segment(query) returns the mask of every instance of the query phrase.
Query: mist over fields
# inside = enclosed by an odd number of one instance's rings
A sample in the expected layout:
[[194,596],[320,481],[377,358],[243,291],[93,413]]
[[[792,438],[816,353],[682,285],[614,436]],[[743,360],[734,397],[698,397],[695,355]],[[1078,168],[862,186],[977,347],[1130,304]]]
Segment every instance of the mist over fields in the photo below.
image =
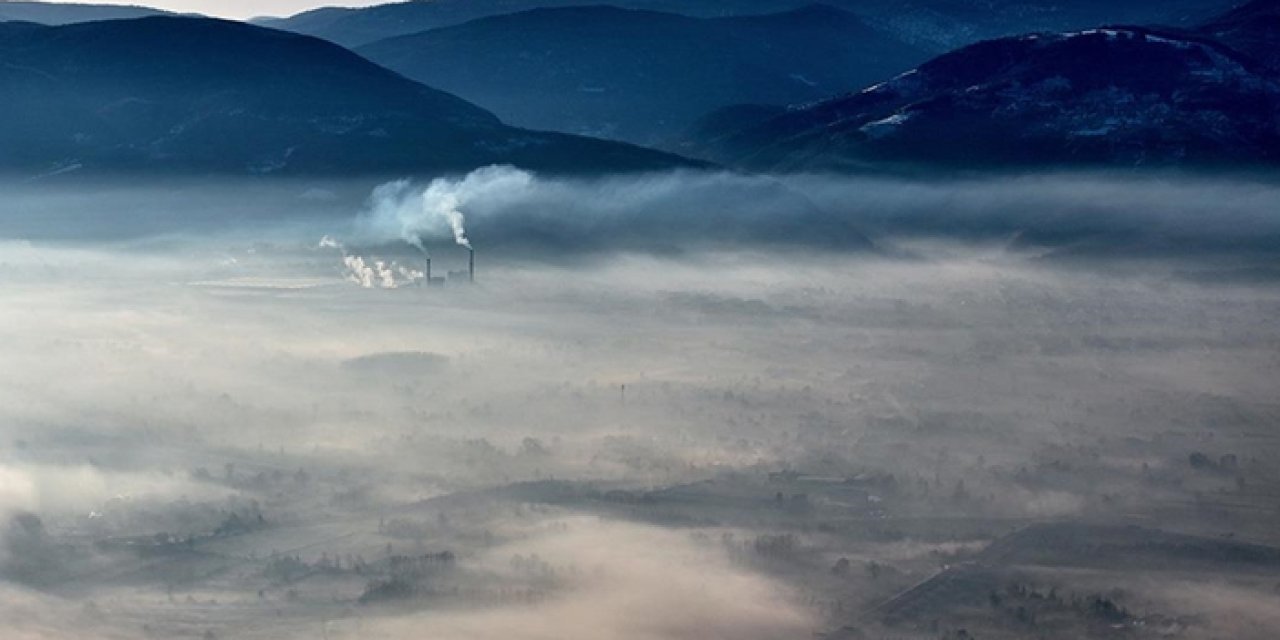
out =
[[[0,518],[0,612],[8,638],[692,638],[901,637],[901,618],[921,637],[1024,637],[1030,628],[1131,637],[1268,637],[1275,628],[1279,435],[1274,381],[1280,368],[1276,258],[1280,190],[1270,176],[1069,173],[945,178],[785,176],[686,171],[588,179],[548,178],[508,166],[430,181],[255,181],[15,185],[0,205]],[[468,258],[455,226],[476,249],[476,286],[461,285]],[[931,600],[911,590],[939,573],[948,580]],[[426,253],[438,278],[453,270],[446,285],[423,285]]]

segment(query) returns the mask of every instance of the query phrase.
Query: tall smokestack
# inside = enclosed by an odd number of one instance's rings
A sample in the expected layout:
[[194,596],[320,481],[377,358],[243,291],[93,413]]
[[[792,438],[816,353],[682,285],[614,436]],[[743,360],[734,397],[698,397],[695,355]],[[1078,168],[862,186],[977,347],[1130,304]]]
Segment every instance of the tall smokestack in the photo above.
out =
[[432,282],[432,260],[430,256],[426,256],[425,283],[427,287],[431,286]]
[[475,252],[474,248],[468,247],[469,251],[469,279],[470,283],[475,283]]

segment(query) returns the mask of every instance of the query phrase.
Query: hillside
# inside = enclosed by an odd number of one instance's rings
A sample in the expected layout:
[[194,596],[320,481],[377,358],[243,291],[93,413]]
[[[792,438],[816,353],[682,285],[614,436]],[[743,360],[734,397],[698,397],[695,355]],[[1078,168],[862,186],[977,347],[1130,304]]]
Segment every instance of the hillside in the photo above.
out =
[[525,131],[505,126],[492,114],[452,95],[417,84],[323,40],[231,22],[193,18],[162,17],[47,27],[23,23],[0,23],[0,90],[8,98],[0,104],[0,167],[9,172],[38,173],[76,168],[93,171],[373,174],[464,169],[499,162],[558,171],[656,168],[682,163],[678,159],[635,147],[563,135]]
[[734,127],[711,118],[690,136],[684,151],[738,165],[761,169],[848,169],[875,162],[972,167],[984,166],[1273,164],[1280,161],[1280,86],[1253,61],[1212,40],[1136,28],[1110,28],[1063,34],[1042,34],[984,42],[935,59],[910,72],[863,91],[780,113],[760,113],[744,123],[740,113]]
[[474,21],[467,24],[374,43],[356,50],[362,55],[411,78],[458,95],[495,112],[506,121],[523,126],[614,138],[644,144],[655,144],[675,136],[708,110],[735,103],[785,104],[815,100],[901,72],[927,59],[927,54],[869,27],[852,14],[822,5],[812,5],[791,12],[749,17],[706,19],[601,6],[537,10]]
[[1224,43],[1264,65],[1274,72],[1280,72],[1280,0],[1253,0],[1202,25],[1199,31]]
[[[1064,31],[1107,23],[1157,24],[1191,26],[1234,7],[1236,0],[1069,0],[1051,3],[1034,0],[825,0],[829,4],[856,14],[900,39],[937,54],[981,40],[1031,31]],[[550,7],[602,5],[601,0],[419,0],[379,5],[362,9],[322,8],[286,18],[263,19],[260,24],[321,37],[348,46],[358,46],[385,39],[463,23],[480,18]],[[674,13],[695,17],[720,17],[754,15],[787,11],[806,6],[811,0],[615,0],[606,4],[624,8]]]
[[39,2],[28,2],[0,0],[0,22],[9,21],[23,21],[51,25],[59,25],[102,20],[129,19],[167,14],[168,12],[141,6],[130,6]]

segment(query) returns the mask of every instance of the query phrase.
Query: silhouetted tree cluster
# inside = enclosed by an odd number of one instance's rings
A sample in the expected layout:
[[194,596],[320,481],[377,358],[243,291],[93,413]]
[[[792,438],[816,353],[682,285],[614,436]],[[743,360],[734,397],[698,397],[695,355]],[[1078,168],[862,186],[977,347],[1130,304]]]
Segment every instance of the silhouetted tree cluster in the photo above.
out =
[[777,535],[760,535],[753,540],[752,547],[756,553],[762,556],[773,558],[784,558],[791,557],[796,551],[798,547],[798,541],[794,535],[789,533]]

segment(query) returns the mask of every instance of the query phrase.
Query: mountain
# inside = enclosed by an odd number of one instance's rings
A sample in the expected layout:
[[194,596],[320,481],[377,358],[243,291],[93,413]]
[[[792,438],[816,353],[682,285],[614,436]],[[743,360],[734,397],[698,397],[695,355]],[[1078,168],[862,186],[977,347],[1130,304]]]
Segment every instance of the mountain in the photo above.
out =
[[552,172],[658,168],[684,164],[679,158],[631,146],[559,134],[535,132],[504,126],[493,114],[446,93],[417,84],[337,46],[318,39],[226,21],[196,18],[159,17],[47,27],[26,23],[0,23],[0,145],[0,169],[27,174],[75,168],[91,171],[165,171],[170,172],[375,174],[466,169],[493,163],[511,163]]
[[1231,8],[1241,0],[1078,0],[946,0],[847,0],[850,10],[863,13],[877,25],[893,32],[906,41],[934,45],[935,52],[941,53],[982,41],[1036,32],[1063,32],[1087,29],[1098,24],[1127,24],[1189,27]]
[[602,6],[543,9],[483,19],[457,26],[379,42],[356,49],[359,54],[413,79],[463,97],[497,113],[505,121],[522,126],[578,133],[653,145],[673,137],[710,109],[742,102],[782,104],[815,100],[904,71],[930,56],[869,27],[852,14],[826,6],[812,5],[789,12],[759,16],[707,19]]
[[[1231,8],[1238,0],[1059,0],[1051,3],[1040,0],[824,0],[829,4],[859,15],[874,26],[916,46],[938,54],[977,41],[1031,31],[1062,31],[1109,23],[1194,25]],[[459,24],[481,18],[544,8],[607,4],[623,8],[673,13],[694,17],[724,17],[768,14],[798,9],[814,0],[416,0],[357,9],[323,8],[285,18],[261,19],[259,24],[320,37],[351,47],[386,39]]]
[[607,4],[614,7],[675,13],[697,17],[747,15],[777,12],[795,8],[806,3],[799,0],[699,0],[695,3],[676,0],[411,0],[360,8],[323,7],[285,18],[264,18],[257,20],[257,24],[325,38],[348,47],[355,47],[386,39],[457,25],[483,18],[547,8],[586,7]]
[[1112,164],[1139,165],[1198,164],[1276,164],[1280,159],[1280,85],[1252,60],[1209,39],[1138,28],[1110,28],[1063,34],[1032,35],[984,42],[944,55],[892,80],[857,93],[782,112],[765,112],[725,127],[712,118],[691,134],[684,151],[742,166],[771,169],[846,169],[874,162],[974,167]]
[[1280,72],[1280,0],[1253,0],[1208,22],[1199,28],[1199,32],[1222,42],[1251,57],[1274,72]]
[[130,19],[150,16],[165,15],[169,12],[138,6],[105,5],[37,2],[24,2],[0,0],[0,22],[11,21],[21,21],[52,25],[59,25],[103,20]]

